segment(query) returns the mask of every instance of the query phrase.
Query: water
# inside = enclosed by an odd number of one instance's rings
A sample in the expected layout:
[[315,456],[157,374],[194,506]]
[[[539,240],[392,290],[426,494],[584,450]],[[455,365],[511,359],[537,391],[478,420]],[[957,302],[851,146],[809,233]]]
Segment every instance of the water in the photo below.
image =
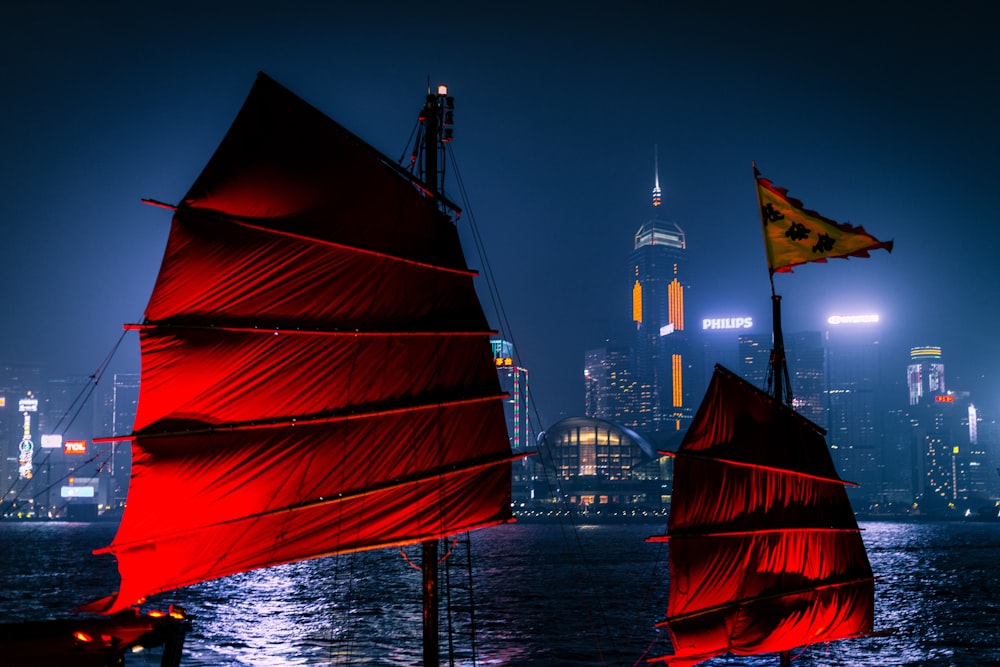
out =
[[[641,524],[582,526],[551,524],[512,524],[472,534],[473,593],[475,600],[476,653],[460,652],[456,665],[567,667],[644,664],[643,657],[669,653],[668,637],[652,627],[666,609],[666,547],[643,539],[663,532],[663,526]],[[384,550],[295,564],[209,582],[150,601],[153,607],[179,603],[195,617],[182,664],[192,666],[389,665],[415,666],[421,663],[420,574],[397,549]],[[1000,523],[872,523],[861,524],[876,578],[876,630],[895,629],[892,635],[816,645],[793,657],[795,666],[867,665],[954,666],[1000,664],[1000,568]],[[107,594],[117,575],[112,558],[91,556],[88,551],[111,541],[114,525],[1,522],[0,527],[0,608],[7,620],[44,618],[68,613],[75,604]],[[457,544],[445,573],[456,583],[466,580],[464,545]],[[708,665],[777,665],[776,656],[716,659]],[[468,614],[456,613],[455,621],[465,635],[453,638],[456,646],[467,647]],[[128,665],[159,664],[157,653],[128,656]],[[454,594],[453,604],[463,604],[467,594]],[[416,561],[419,549],[408,549],[407,555]]]

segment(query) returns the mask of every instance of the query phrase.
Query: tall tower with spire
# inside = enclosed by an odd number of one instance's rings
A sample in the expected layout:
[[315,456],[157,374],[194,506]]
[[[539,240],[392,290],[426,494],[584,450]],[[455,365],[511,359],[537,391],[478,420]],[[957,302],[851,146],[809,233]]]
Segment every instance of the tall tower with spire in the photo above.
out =
[[653,217],[640,226],[634,237],[634,248],[629,257],[632,299],[632,317],[635,327],[634,366],[638,392],[638,415],[636,427],[654,430],[676,430],[685,428],[693,414],[693,359],[690,335],[685,324],[686,260],[686,236],[678,223],[661,219],[662,197],[658,173],[658,154],[654,148],[654,186],[652,192]]

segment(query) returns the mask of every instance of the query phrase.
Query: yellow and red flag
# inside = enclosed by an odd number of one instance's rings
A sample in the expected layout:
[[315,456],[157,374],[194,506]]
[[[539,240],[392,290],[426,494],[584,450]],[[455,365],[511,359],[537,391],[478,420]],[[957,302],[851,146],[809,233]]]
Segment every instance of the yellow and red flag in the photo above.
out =
[[868,257],[870,250],[882,248],[892,252],[893,241],[883,242],[868,234],[862,227],[833,221],[805,208],[801,201],[788,196],[786,189],[775,186],[754,167],[754,171],[768,264],[770,272],[791,272],[792,267],[809,262],[826,262],[828,258]]

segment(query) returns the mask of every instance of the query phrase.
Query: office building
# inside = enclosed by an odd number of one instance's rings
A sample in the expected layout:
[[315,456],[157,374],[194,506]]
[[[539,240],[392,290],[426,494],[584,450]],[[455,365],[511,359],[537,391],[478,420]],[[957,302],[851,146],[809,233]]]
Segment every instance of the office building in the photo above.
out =
[[693,359],[690,335],[685,319],[686,263],[686,239],[683,231],[676,222],[663,220],[659,215],[661,196],[657,170],[654,180],[653,197],[654,217],[642,225],[635,234],[633,250],[629,257],[632,301],[632,318],[635,326],[634,373],[638,395],[636,427],[650,430],[682,430],[692,418],[696,397],[692,380],[696,369]]

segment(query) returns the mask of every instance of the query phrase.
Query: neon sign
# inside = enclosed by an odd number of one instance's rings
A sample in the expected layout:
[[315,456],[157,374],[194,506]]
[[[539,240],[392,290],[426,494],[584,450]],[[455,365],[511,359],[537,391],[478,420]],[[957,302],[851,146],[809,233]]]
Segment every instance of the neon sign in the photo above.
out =
[[828,317],[827,322],[832,325],[849,324],[867,324],[878,323],[880,319],[878,314],[865,314],[861,315],[835,315]]
[[[19,477],[22,479],[30,479],[33,475],[33,462],[34,444],[31,439],[31,417],[30,412],[36,408],[22,408],[22,413],[24,418],[22,439],[18,446],[19,454],[18,458],[19,470]],[[22,399],[21,404],[35,399]]]
[[77,455],[86,454],[86,440],[66,440],[63,446],[64,453],[70,455]]
[[721,330],[744,329],[752,328],[753,324],[752,316],[744,316],[746,317],[722,318],[704,318],[702,321],[702,330]]
[[941,403],[949,403],[954,402],[954,396],[948,395],[939,395],[935,397],[935,401]]
[[95,497],[95,491],[93,487],[87,486],[76,487],[70,486],[62,486],[60,492],[61,497],[66,498],[91,498]]

